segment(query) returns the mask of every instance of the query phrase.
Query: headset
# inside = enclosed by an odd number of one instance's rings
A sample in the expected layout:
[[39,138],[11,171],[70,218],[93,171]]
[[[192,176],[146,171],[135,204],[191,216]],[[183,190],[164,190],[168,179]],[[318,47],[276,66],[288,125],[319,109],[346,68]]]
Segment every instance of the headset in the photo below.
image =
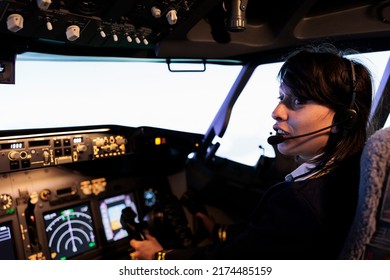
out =
[[349,108],[345,111],[340,113],[340,112],[336,113],[336,120],[342,120],[341,126],[345,129],[349,130],[353,128],[355,125],[357,121],[358,117],[358,115],[356,111],[353,107],[355,103],[356,95],[356,76],[355,69],[354,65],[352,61],[350,61],[350,65],[351,67],[349,77],[350,75],[350,82],[351,102]]
[[349,75],[351,98],[351,102],[348,109],[342,112],[336,112],[335,120],[339,120],[329,126],[304,134],[289,137],[285,137],[282,135],[278,135],[270,136],[266,141],[271,145],[276,145],[288,140],[303,137],[315,134],[333,127],[341,125],[344,130],[351,130],[355,125],[357,123],[358,115],[356,111],[353,107],[355,103],[356,95],[356,89],[355,91],[356,83],[356,77],[354,65],[352,61],[350,60],[351,69]]

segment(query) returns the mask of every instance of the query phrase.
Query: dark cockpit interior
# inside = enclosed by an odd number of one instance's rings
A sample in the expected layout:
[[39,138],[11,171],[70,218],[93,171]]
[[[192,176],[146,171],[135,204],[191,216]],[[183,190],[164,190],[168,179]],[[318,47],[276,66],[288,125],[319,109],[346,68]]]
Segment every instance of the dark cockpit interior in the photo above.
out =
[[[12,113],[0,114],[0,259],[129,259],[129,241],[147,229],[166,247],[182,248],[204,244],[206,237],[205,231],[193,216],[197,211],[207,213],[224,222],[244,222],[263,193],[297,165],[293,158],[286,157],[269,147],[274,156],[265,156],[260,153],[254,165],[249,166],[218,155],[220,141],[227,130],[234,106],[258,66],[282,62],[288,52],[307,44],[331,43],[341,48],[363,53],[385,52],[384,70],[380,75],[372,115],[376,122],[375,131],[388,126],[390,66],[386,64],[390,47],[390,1],[354,0],[294,0],[288,1],[222,0],[1,0],[0,4],[0,99]],[[133,125],[130,119],[122,118],[120,123],[100,121],[116,103],[132,110],[131,89],[121,100],[107,91],[106,96],[95,95],[98,105],[81,97],[93,89],[73,87],[78,97],[70,103],[65,103],[66,96],[53,96],[49,104],[57,104],[52,112],[41,99],[36,106],[15,97],[14,103],[6,102],[1,94],[25,80],[19,79],[17,62],[24,59],[34,63],[48,59],[71,63],[79,61],[117,61],[124,63],[142,62],[163,64],[168,71],[188,74],[207,71],[214,65],[239,69],[237,77],[226,76],[225,82],[229,87],[205,129],[188,130],[154,126],[148,123]],[[47,110],[46,119],[54,117],[66,106],[66,114],[58,114],[65,123],[69,120],[69,125],[50,126],[43,123],[28,125],[32,116]],[[157,76],[150,75],[145,80],[143,105],[134,105],[153,114],[151,104],[156,101],[149,94],[147,84],[156,82]],[[24,127],[8,127],[7,122],[22,115]],[[183,118],[185,113],[166,110],[164,114],[171,114],[173,122]],[[88,106],[100,116],[91,116],[99,123],[90,123],[83,118],[89,116]],[[176,82],[160,89],[161,96],[171,91]],[[69,119],[78,111],[79,125]],[[189,126],[199,122],[197,116],[192,116]],[[211,101],[211,96],[202,96],[204,105]],[[243,122],[242,127],[246,130],[255,129]],[[68,83],[77,78],[69,72]],[[198,106],[198,114],[202,114],[202,106]],[[106,76],[116,75],[107,70]],[[191,107],[191,98],[185,106]],[[270,136],[268,129],[262,133]],[[270,118],[268,113],[262,118]]]

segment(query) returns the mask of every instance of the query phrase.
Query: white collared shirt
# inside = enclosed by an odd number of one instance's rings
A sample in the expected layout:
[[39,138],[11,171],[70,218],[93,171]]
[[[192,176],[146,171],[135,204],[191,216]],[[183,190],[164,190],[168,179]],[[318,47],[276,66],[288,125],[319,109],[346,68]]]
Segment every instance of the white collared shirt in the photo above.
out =
[[[319,172],[319,171],[313,172],[315,173],[310,172],[316,165],[312,163],[308,163],[306,162],[297,167],[297,168],[290,173],[285,176],[285,180],[288,181],[301,181],[306,179],[310,177]],[[308,175],[303,175],[306,174]]]

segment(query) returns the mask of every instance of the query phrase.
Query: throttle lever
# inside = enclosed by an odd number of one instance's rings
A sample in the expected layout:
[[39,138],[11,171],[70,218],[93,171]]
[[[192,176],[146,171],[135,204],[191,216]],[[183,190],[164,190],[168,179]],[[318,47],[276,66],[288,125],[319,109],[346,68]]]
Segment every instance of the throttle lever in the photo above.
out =
[[146,239],[144,235],[143,230],[141,225],[135,221],[136,216],[137,216],[135,212],[129,207],[125,207],[127,208],[122,209],[122,213],[120,219],[120,220],[122,227],[126,230],[128,234],[130,239],[142,240]]

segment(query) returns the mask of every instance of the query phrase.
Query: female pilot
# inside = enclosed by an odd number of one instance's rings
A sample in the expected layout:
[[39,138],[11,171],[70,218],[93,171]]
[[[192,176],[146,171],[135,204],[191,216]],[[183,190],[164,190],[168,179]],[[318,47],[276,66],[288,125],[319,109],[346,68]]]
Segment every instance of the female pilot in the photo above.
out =
[[282,66],[278,75],[280,83],[279,92],[280,101],[272,113],[275,123],[273,127],[277,134],[269,139],[282,154],[295,156],[301,164],[296,170],[286,176],[286,180],[271,187],[264,195],[254,211],[249,224],[237,230],[238,226],[223,227],[213,223],[209,217],[198,214],[212,228],[217,242],[210,246],[197,248],[165,250],[151,234],[143,241],[131,240],[130,244],[135,250],[131,255],[133,259],[337,259],[342,247],[354,216],[357,201],[359,178],[359,163],[361,152],[367,137],[367,127],[372,98],[372,80],[370,72],[363,64],[345,57],[332,47],[302,48],[290,55]]

